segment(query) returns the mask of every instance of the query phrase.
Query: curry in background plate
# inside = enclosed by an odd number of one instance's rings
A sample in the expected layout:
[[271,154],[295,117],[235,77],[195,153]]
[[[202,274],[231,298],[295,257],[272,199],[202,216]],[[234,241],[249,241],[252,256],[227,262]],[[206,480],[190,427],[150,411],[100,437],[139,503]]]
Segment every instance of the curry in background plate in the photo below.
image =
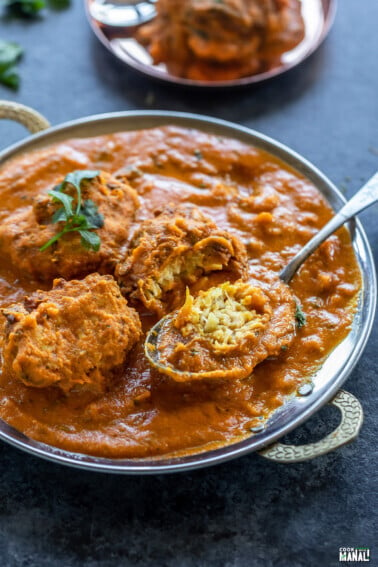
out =
[[169,73],[192,80],[217,81],[231,80],[267,71],[280,64],[281,55],[298,45],[304,37],[305,27],[301,12],[301,2],[297,0],[158,0],[156,4],[157,14],[155,19],[141,28],[137,35],[138,40],[148,48],[155,64],[166,63]]
[[[3,366],[0,381],[0,417],[34,439],[71,451],[113,458],[132,458],[194,453],[234,442],[252,434],[251,429],[262,423],[307,381],[338,343],[349,333],[360,288],[360,272],[346,228],[333,235],[308,259],[289,287],[305,314],[285,342],[245,378],[200,380],[179,383],[152,368],[144,354],[145,334],[163,313],[182,308],[187,288],[194,301],[209,289],[225,289],[230,297],[241,281],[253,281],[263,291],[252,299],[255,311],[259,312],[258,302],[274,288],[278,273],[296,253],[332,216],[332,211],[321,194],[308,180],[268,153],[234,140],[173,126],[68,141],[18,157],[4,165],[0,172],[0,294],[3,317]],[[82,204],[90,228],[67,232],[41,252],[41,247],[67,224],[67,210],[48,192],[64,192],[66,205],[78,206],[73,185],[63,181],[74,172],[92,172],[82,183]],[[263,309],[258,323],[265,324]]]

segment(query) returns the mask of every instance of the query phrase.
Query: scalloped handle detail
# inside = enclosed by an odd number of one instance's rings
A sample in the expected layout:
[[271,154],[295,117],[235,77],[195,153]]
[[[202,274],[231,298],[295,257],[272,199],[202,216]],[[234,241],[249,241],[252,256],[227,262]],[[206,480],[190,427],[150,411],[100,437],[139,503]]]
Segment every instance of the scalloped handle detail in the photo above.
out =
[[358,399],[351,394],[341,389],[329,403],[339,409],[341,413],[341,423],[333,432],[318,442],[304,445],[288,445],[281,443],[276,443],[258,452],[261,456],[274,461],[284,463],[294,463],[309,460],[325,454],[353,441],[358,435],[363,422],[363,409]]
[[21,104],[5,100],[0,100],[0,119],[6,119],[16,121],[23,125],[33,134],[45,130],[50,127],[50,123],[38,112],[31,108]]

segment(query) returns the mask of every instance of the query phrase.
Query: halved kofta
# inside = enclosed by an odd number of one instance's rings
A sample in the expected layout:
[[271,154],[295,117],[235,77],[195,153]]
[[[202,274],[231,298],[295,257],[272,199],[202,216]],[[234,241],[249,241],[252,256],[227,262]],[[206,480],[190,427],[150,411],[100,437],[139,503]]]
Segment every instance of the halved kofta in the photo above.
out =
[[[22,276],[32,278],[42,282],[50,282],[57,277],[69,279],[96,271],[103,273],[112,273],[122,247],[126,245],[129,234],[129,230],[139,204],[137,192],[127,184],[118,180],[107,172],[99,172],[96,176],[89,179],[83,179],[80,184],[81,194],[80,215],[92,219],[96,218],[97,233],[100,243],[99,249],[95,250],[85,246],[81,233],[77,230],[65,233],[48,247],[42,251],[43,246],[60,233],[67,224],[64,219],[59,221],[56,216],[59,209],[63,210],[62,203],[48,194],[41,195],[29,206],[17,210],[2,221],[0,228],[0,254],[11,262]],[[73,210],[77,207],[77,191],[72,184],[65,182],[64,194],[71,201]],[[61,178],[56,183],[64,182]]]
[[55,280],[53,289],[47,292],[37,291],[20,303],[2,309],[2,313],[7,320],[3,342],[3,375],[19,380],[28,386],[39,388],[58,386],[64,393],[87,391],[97,394],[103,392],[113,370],[123,364],[130,350],[141,336],[141,324],[137,312],[128,305],[113,277],[109,275],[104,276],[94,273],[81,280],[72,280],[68,282],[62,279]]
[[151,362],[162,372],[172,377],[175,381],[182,382],[203,379],[243,379],[251,374],[255,366],[267,358],[277,356],[289,347],[295,337],[295,311],[296,305],[291,289],[274,274],[261,270],[259,280],[251,277],[247,281],[239,280],[233,283],[227,282],[201,292],[194,298],[189,292],[183,306],[163,319],[158,336],[153,329],[147,338],[146,353]]
[[116,269],[116,276],[123,292],[140,301],[151,311],[160,316],[182,303],[185,297],[185,288],[203,277],[216,272],[224,272],[227,279],[238,279],[247,272],[247,257],[244,245],[234,236],[218,227],[214,222],[194,206],[182,205],[176,208],[168,206],[154,218],[143,222],[133,237],[125,260],[119,263]]

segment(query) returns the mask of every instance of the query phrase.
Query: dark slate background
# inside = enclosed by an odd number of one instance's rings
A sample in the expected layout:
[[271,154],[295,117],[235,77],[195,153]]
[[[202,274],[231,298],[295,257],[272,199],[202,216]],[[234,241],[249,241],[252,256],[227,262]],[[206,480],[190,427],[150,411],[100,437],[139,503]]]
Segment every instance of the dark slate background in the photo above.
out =
[[[271,463],[254,454],[211,469],[186,474],[141,478],[103,475],[72,470],[34,458],[0,443],[0,567],[126,567],[130,566],[185,567],[262,567],[337,566],[339,546],[371,546],[372,564],[378,566],[377,519],[376,403],[377,399],[377,331],[375,327],[366,351],[344,387],[359,397],[365,409],[365,422],[357,442],[315,461],[290,466]],[[0,86],[0,98],[9,98],[37,108],[54,124],[93,113],[146,108],[188,111],[209,114],[251,126],[294,148],[324,171],[349,196],[378,169],[378,0],[341,0],[335,25],[325,44],[308,61],[286,75],[267,84],[241,91],[217,92],[189,92],[153,83],[124,67],[110,56],[91,34],[80,0],[72,0],[72,8],[59,13],[49,12],[37,22],[0,21],[0,38],[19,41],[27,50],[20,66],[22,85],[17,95]],[[305,443],[323,437],[337,424],[337,412],[327,407],[286,439]],[[377,257],[378,245],[377,205],[361,216]],[[26,135],[23,128],[3,121],[0,125],[0,148]]]

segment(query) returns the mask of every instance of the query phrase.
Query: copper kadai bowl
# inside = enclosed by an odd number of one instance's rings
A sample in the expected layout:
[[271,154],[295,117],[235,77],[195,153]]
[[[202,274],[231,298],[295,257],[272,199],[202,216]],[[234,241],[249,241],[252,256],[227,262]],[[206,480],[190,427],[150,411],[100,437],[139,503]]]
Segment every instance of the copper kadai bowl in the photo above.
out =
[[[372,327],[377,293],[377,285],[371,251],[365,233],[357,220],[351,227],[354,250],[362,273],[362,285],[357,312],[350,333],[332,353],[313,377],[314,389],[306,394],[293,397],[281,408],[273,414],[264,430],[249,438],[224,447],[184,457],[145,459],[109,459],[68,452],[30,439],[0,420],[0,439],[32,454],[58,463],[95,471],[130,474],[151,474],[183,471],[217,464],[256,451],[264,457],[278,462],[289,463],[307,460],[333,450],[357,438],[363,419],[361,404],[354,396],[340,389],[361,356]],[[102,135],[121,131],[136,130],[171,124],[194,128],[210,133],[230,137],[266,150],[296,169],[310,180],[326,198],[336,211],[346,202],[335,186],[319,171],[302,157],[283,145],[261,134],[243,127],[217,119],[183,113],[152,111],[121,112],[92,116],[51,127],[45,118],[31,109],[14,103],[0,101],[0,118],[13,119],[25,125],[33,135],[26,139],[0,152],[0,166],[14,156],[74,137],[85,137]],[[317,443],[299,446],[286,445],[276,441],[304,422],[327,403],[337,406],[341,413],[341,422],[335,431]]]

